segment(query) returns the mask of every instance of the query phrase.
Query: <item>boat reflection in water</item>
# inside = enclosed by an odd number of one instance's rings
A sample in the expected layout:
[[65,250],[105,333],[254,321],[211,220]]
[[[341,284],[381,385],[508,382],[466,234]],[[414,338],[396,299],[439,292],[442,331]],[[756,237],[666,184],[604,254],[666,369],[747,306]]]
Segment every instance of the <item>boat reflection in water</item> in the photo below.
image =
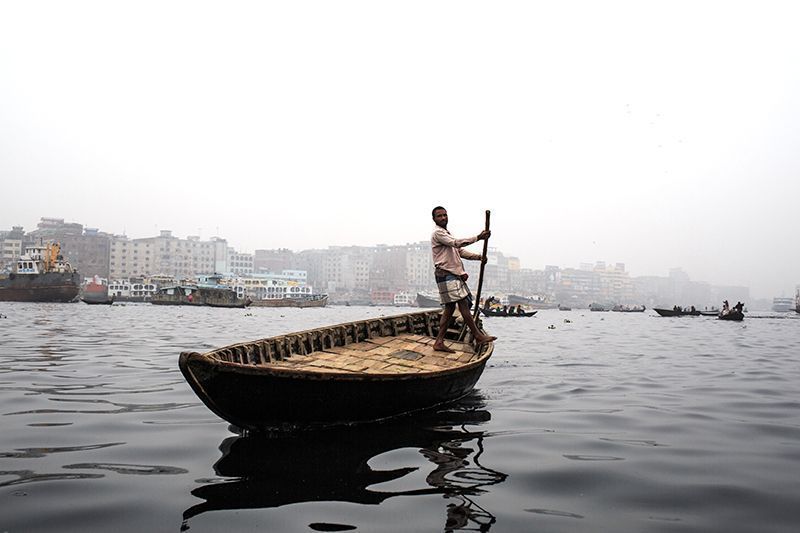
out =
[[[224,440],[220,446],[222,456],[213,467],[217,475],[235,480],[215,481],[192,490],[193,496],[206,500],[184,511],[184,529],[192,517],[211,511],[278,507],[295,503],[333,501],[375,505],[395,496],[441,495],[447,499],[445,531],[465,529],[488,531],[496,518],[472,499],[486,491],[486,487],[503,482],[508,475],[482,466],[484,432],[467,429],[490,420],[490,415],[478,393],[473,392],[461,401],[439,410],[385,423],[283,434],[235,436]],[[427,486],[413,490],[395,491],[371,490],[371,486],[401,478],[420,467],[414,466],[385,470],[374,470],[368,462],[378,455],[404,448],[418,448],[421,455],[431,463],[432,469],[426,476]]]

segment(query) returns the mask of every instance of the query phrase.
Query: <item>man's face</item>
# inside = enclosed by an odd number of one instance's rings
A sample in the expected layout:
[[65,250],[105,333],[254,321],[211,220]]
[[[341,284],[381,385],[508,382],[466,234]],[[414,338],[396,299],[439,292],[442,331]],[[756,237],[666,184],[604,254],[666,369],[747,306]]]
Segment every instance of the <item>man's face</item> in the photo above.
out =
[[443,228],[447,229],[448,219],[447,211],[443,209],[436,209],[433,217],[436,225]]

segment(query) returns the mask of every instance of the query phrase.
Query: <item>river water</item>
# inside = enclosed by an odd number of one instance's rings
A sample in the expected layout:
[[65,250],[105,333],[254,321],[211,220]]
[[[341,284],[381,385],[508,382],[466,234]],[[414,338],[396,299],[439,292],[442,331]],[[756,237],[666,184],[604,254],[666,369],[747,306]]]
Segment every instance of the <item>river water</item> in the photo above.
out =
[[394,532],[479,531],[794,532],[800,529],[800,321],[795,314],[749,316],[740,324],[703,317],[660,318],[651,313],[603,313],[545,310],[530,318],[486,318],[486,329],[499,337],[494,354],[473,394],[459,403],[437,411],[384,424],[315,432],[242,437],[207,409],[194,395],[177,368],[178,353],[364,318],[415,311],[381,307],[330,307],[322,309],[224,309],[169,307],[134,304],[106,306],[0,303],[0,532],[282,531],[287,532],[333,531]]

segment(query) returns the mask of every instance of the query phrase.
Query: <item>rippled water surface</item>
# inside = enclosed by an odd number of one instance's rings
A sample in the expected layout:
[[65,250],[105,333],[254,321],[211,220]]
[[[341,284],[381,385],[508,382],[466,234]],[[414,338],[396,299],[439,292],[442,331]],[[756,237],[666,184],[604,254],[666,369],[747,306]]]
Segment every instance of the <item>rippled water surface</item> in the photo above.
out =
[[305,433],[242,437],[204,407],[187,385],[177,367],[178,353],[413,309],[334,307],[319,309],[193,309],[136,304],[105,306],[0,303],[0,532],[109,531],[465,531],[705,531],[800,531],[800,322],[795,315],[748,316],[742,324],[702,317],[660,318],[647,313],[606,313],[541,311],[533,318],[486,318],[486,329],[499,337],[493,357],[471,397],[442,410],[385,424]]

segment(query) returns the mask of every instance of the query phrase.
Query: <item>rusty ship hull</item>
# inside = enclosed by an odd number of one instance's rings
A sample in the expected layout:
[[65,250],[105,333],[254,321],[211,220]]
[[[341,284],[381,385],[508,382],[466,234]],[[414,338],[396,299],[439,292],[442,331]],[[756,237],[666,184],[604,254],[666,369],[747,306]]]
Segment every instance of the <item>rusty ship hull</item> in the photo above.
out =
[[33,302],[70,302],[76,299],[80,291],[80,275],[76,272],[47,272],[31,275],[24,275],[12,273],[0,279],[0,301]]

